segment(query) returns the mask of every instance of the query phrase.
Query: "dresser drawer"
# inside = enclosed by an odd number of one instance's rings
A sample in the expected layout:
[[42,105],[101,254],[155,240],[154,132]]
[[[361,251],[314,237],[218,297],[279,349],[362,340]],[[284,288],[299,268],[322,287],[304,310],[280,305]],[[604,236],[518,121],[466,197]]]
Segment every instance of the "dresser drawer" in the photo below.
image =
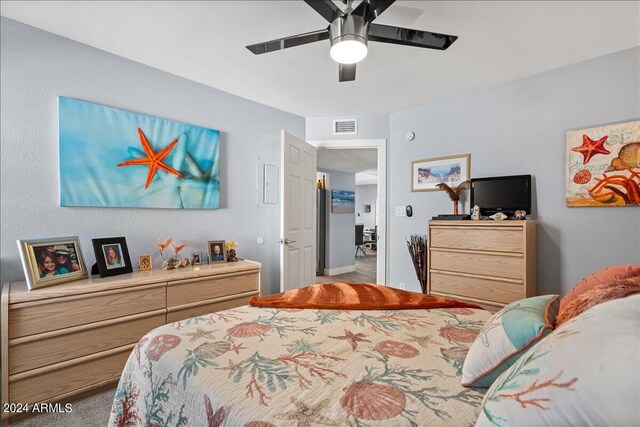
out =
[[431,247],[436,248],[447,248],[494,251],[505,252],[524,252],[524,245],[523,232],[521,227],[513,227],[512,229],[507,227],[494,228],[490,227],[442,227],[432,226],[430,232]]
[[431,268],[435,270],[445,270],[449,271],[493,276],[516,279],[523,279],[525,269],[524,262],[524,257],[520,254],[511,255],[505,254],[497,254],[462,252],[438,250],[434,248],[431,252]]
[[488,301],[506,304],[526,297],[525,288],[523,284],[498,281],[487,278],[470,277],[440,273],[431,271],[430,293],[442,293],[454,296],[467,297]]
[[105,321],[105,325],[96,324],[86,325],[68,330],[62,330],[55,334],[45,334],[12,340],[9,344],[9,373],[12,374],[92,354],[138,342],[141,337],[151,330],[166,323],[166,310],[159,310],[153,313],[126,317],[115,320]]
[[167,289],[167,304],[168,308],[216,298],[258,290],[259,276],[259,271],[254,272],[230,274],[220,277],[196,279],[169,282]]
[[166,300],[166,287],[164,283],[147,286],[140,286],[123,290],[117,290],[41,301],[12,304],[9,311],[10,338],[14,338],[86,324],[164,308]]
[[100,357],[78,364],[71,364],[59,369],[28,376],[29,372],[21,374],[9,378],[9,396],[10,402],[30,403],[41,402],[48,402],[59,396],[71,393],[78,390],[103,383],[109,380],[117,381],[131,352],[133,345],[127,346],[116,352],[112,352],[104,357]]
[[[225,301],[209,303],[209,304],[191,306],[186,308],[171,309],[167,315],[167,322],[170,323],[175,322],[193,317],[201,316],[220,311],[242,306],[247,305],[251,295],[238,298],[230,299]],[[256,295],[258,294],[256,290]]]

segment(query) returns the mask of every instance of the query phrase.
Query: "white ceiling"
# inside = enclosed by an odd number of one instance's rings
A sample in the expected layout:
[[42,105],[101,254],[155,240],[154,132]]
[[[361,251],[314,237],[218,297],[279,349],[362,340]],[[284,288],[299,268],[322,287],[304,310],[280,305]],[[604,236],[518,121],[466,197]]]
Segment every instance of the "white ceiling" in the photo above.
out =
[[369,56],[358,66],[356,82],[338,83],[337,65],[329,58],[329,41],[324,41],[257,56],[245,49],[245,45],[324,28],[328,23],[302,1],[161,1],[30,1],[2,1],[0,11],[2,15],[162,70],[265,104],[306,117],[381,114],[398,111],[640,45],[640,1],[397,1],[375,22],[456,35],[460,37],[446,52],[372,42],[369,46]]
[[318,149],[317,166],[320,169],[329,169],[356,174],[356,185],[377,184],[377,149]]

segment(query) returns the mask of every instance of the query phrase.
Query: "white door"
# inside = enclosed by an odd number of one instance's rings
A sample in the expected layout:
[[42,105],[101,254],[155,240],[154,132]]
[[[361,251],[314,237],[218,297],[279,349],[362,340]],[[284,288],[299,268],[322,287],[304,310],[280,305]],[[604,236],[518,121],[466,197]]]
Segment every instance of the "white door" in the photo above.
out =
[[316,241],[316,194],[315,189],[317,158],[317,148],[299,139],[285,131],[282,131],[281,158],[282,170],[280,187],[282,192],[281,203],[281,267],[280,271],[281,281],[280,285],[281,291],[294,289],[315,283]]

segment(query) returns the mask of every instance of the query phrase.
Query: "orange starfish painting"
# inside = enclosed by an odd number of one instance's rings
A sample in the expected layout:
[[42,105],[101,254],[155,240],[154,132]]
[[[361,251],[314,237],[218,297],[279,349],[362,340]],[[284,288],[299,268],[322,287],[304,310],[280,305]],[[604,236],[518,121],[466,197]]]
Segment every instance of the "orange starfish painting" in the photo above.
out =
[[145,184],[145,190],[148,189],[153,179],[158,168],[175,175],[181,179],[184,179],[184,175],[178,171],[164,163],[163,160],[175,146],[178,142],[178,138],[174,140],[162,150],[156,153],[154,152],[142,130],[138,128],[139,137],[147,157],[127,160],[127,161],[117,164],[117,167],[141,165],[148,165],[149,168],[147,178]]

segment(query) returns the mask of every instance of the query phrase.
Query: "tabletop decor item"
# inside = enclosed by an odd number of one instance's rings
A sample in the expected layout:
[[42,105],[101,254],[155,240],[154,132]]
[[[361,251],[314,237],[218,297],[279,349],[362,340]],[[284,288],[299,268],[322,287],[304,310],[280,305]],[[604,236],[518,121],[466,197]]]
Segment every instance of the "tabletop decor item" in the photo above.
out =
[[68,237],[19,240],[17,242],[27,284],[29,290],[81,279],[88,277],[88,275],[81,252],[79,240],[77,236]]
[[457,155],[417,160],[411,162],[411,175],[412,179],[411,188],[411,192],[434,191],[439,189],[435,186],[439,183],[445,183],[451,187],[455,187],[459,185],[470,178],[470,154]]
[[225,242],[224,240],[214,240],[212,241],[208,241],[208,248],[209,262],[210,264],[227,262],[227,254]]
[[428,254],[427,235],[412,234],[407,242],[407,246],[416,272],[417,277],[420,283],[423,295],[427,293],[428,263]]
[[220,181],[220,131],[132,112],[71,98],[59,97],[60,206],[67,206],[194,209],[219,209]]
[[191,264],[192,266],[199,265],[202,263],[202,252],[200,251],[196,252],[191,252]]
[[640,205],[640,120],[566,132],[566,205],[570,207],[595,207],[636,206]]
[[448,196],[453,203],[454,216],[459,214],[459,206],[460,192],[465,189],[468,189],[470,185],[470,181],[466,180],[461,183],[453,188],[445,183],[440,183],[435,186],[439,190],[447,192]]
[[[165,242],[158,241],[155,245],[159,250],[161,256],[163,260],[162,265],[163,270],[169,270],[179,268],[183,268],[189,266],[190,262],[188,258],[179,259],[178,255],[181,250],[188,246],[188,243],[184,243],[176,246],[173,242],[173,238],[169,237]],[[169,247],[174,251],[174,256],[170,257],[165,257],[164,250]]]
[[493,220],[497,220],[499,221],[504,220],[508,218],[505,214],[501,212],[498,212],[488,218],[490,218]]
[[471,216],[472,221],[473,220],[479,220],[481,219],[480,208],[477,204],[473,208]]
[[92,239],[93,246],[100,277],[106,277],[129,273],[133,271],[127,246],[125,237],[111,237],[107,238]]
[[514,214],[514,219],[518,220],[522,220],[526,219],[526,211],[524,210],[516,210]]
[[142,271],[148,271],[152,270],[152,263],[151,256],[149,255],[139,256],[139,270]]
[[238,243],[233,240],[228,241],[225,246],[227,253],[227,262],[236,262],[239,260],[236,256],[236,252],[234,248],[238,246]]

